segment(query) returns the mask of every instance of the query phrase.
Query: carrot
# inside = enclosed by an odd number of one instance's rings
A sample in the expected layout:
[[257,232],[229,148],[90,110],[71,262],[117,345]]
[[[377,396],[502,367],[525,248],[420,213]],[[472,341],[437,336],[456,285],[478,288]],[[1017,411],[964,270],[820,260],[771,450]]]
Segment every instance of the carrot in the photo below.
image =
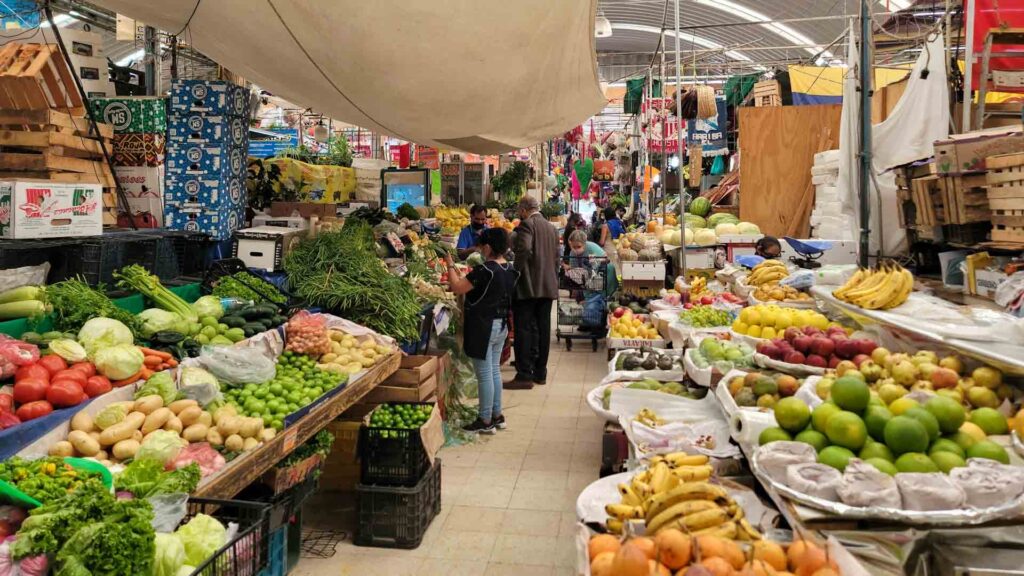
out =
[[154,355],[146,355],[144,358],[144,365],[151,368],[159,368],[164,361],[164,359]]
[[132,384],[143,378],[142,374],[143,370],[140,369],[140,371],[124,379],[114,381],[110,382],[113,387],[122,387],[127,385]]
[[166,360],[174,357],[169,353],[160,351],[140,346],[139,349],[144,355],[149,356],[156,356],[161,358],[164,360]]
[[139,372],[141,379],[148,379],[154,374],[153,370],[143,365]]
[[174,367],[178,366],[178,361],[172,357],[164,361],[165,367],[173,368]]

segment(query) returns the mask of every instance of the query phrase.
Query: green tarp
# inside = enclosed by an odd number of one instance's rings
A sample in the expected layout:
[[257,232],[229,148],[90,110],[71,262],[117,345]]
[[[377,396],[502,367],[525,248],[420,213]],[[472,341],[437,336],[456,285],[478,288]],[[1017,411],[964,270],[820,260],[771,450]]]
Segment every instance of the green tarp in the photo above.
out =
[[749,74],[747,75],[739,75],[730,77],[725,83],[724,90],[727,105],[732,106],[737,106],[741,104],[753,88],[754,84],[759,80],[761,74]]

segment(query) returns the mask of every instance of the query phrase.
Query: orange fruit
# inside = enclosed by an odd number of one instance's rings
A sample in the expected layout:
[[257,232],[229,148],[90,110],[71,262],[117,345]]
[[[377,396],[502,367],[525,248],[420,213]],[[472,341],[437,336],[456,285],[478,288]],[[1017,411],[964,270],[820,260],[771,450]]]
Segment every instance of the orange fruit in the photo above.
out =
[[670,569],[677,570],[689,564],[691,556],[691,538],[685,535],[680,531],[676,529],[666,529],[659,532],[655,538],[659,560]]
[[723,538],[721,541],[723,550],[723,554],[722,557],[729,561],[733,568],[737,570],[742,568],[746,560],[743,550],[735,541]]
[[831,564],[828,559],[825,551],[815,546],[816,547],[808,547],[798,559],[795,572],[795,576],[813,576],[819,570],[827,567]]
[[770,564],[763,560],[752,560],[748,565],[754,575],[755,576],[777,576],[777,572],[775,570]]
[[631,542],[627,542],[619,551],[616,555],[611,567],[613,576],[649,576],[648,571],[649,571],[648,558],[641,548],[635,545]]
[[756,560],[763,560],[772,567],[775,571],[784,571],[787,567],[787,557],[781,546],[777,543],[765,540],[762,540],[753,542],[753,558]]
[[657,551],[655,541],[647,537],[637,537],[630,540],[629,543],[637,547],[651,560],[656,560]]
[[616,536],[609,534],[600,534],[592,537],[589,541],[588,546],[589,558],[592,562],[601,552],[610,552],[614,553],[618,552],[621,547],[621,543]]
[[796,540],[788,547],[787,554],[788,566],[795,571],[798,560],[807,549],[811,547],[817,547],[814,543],[803,540]]
[[733,576],[734,572],[732,565],[726,560],[720,557],[710,557],[701,561],[699,564],[711,572],[712,576]]
[[650,576],[672,576],[672,572],[665,566],[661,564],[654,560],[649,560],[648,563],[649,568],[648,568]]
[[712,557],[725,557],[723,539],[719,538],[720,537],[703,535],[696,538],[696,545],[697,551],[694,551],[694,556],[702,559]]

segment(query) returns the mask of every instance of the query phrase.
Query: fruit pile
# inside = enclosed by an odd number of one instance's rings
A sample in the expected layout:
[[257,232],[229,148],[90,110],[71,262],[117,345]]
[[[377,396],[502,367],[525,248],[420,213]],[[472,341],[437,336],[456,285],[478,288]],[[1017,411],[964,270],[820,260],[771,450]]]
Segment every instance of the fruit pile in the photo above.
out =
[[747,304],[737,296],[729,292],[715,293],[705,289],[699,297],[696,297],[692,291],[689,296],[689,300],[683,304],[684,309],[689,310],[695,307],[702,306],[710,306],[716,303],[723,303],[742,306]]
[[802,383],[792,375],[782,374],[776,374],[772,375],[755,372],[750,372],[743,376],[737,376],[731,379],[728,384],[729,393],[739,407],[773,408],[781,399],[794,396]]
[[808,326],[824,330],[835,324],[830,322],[824,315],[812,310],[801,310],[783,307],[773,304],[761,304],[754,306],[749,306],[743,309],[737,318],[732,324],[732,330],[740,334],[756,338],[772,339],[783,335],[787,328],[794,327],[802,328]]
[[609,317],[610,329],[609,337],[614,338],[634,338],[650,340],[661,339],[657,329],[648,320],[647,315],[636,315],[627,309],[621,316],[616,317],[614,314]]
[[851,458],[858,457],[886,474],[894,475],[898,472],[948,472],[953,468],[966,465],[966,458],[988,458],[1005,464],[1009,462],[1007,453],[1000,445],[986,439],[987,435],[1008,433],[1007,419],[995,409],[979,407],[968,415],[960,403],[948,397],[933,396],[922,404],[909,398],[901,398],[887,407],[862,379],[847,374],[836,379],[829,392],[829,400],[811,411],[803,401],[795,397],[782,399],[775,406],[774,412],[778,427],[766,429],[759,438],[759,444],[780,440],[794,440],[812,445],[818,453],[818,461],[843,471]]
[[0,393],[0,430],[15,426],[23,422],[48,415],[56,408],[76,406],[89,399],[103,394],[112,390],[112,383],[107,377],[97,374],[97,368],[90,362],[77,362],[69,365],[64,359],[54,353],[39,357],[33,362],[20,365],[14,375],[14,383],[9,392]]
[[794,364],[798,364],[821,368],[838,368],[844,360],[851,367],[870,359],[871,353],[878,347],[875,342],[867,339],[850,339],[846,331],[838,325],[832,325],[824,332],[817,327],[807,326],[802,328],[790,327],[783,332],[781,338],[774,338],[767,342],[758,343],[757,351],[774,360]]
[[468,210],[464,207],[453,207],[437,206],[435,209],[435,216],[442,229],[442,234],[451,235],[458,235],[464,227],[469,225],[469,215]]
[[718,365],[720,371],[728,367],[716,363],[726,362],[730,364],[728,368],[739,367],[747,367],[752,365],[752,357],[754,350],[745,343],[735,343],[731,341],[710,337],[702,339],[698,347],[689,352],[691,360],[698,368],[705,369],[714,364]]
[[382,404],[373,411],[370,420],[370,427],[383,428],[418,429],[428,421],[432,413],[433,404]]
[[588,554],[591,576],[713,576],[781,576],[786,575],[809,576],[839,576],[840,572],[835,562],[829,559],[827,552],[812,542],[805,540],[795,541],[784,549],[782,544],[768,540],[758,540],[750,543],[747,551],[741,544],[729,539],[711,535],[691,535],[675,529],[667,529],[658,533],[653,539],[647,536],[634,537],[623,543],[615,536],[607,534],[594,535],[588,542]]
[[682,322],[696,328],[703,328],[729,326],[732,321],[732,316],[728,311],[716,308],[709,305],[695,305],[679,313],[679,317]]
[[807,293],[787,285],[771,284],[762,284],[755,289],[752,294],[755,299],[762,302],[770,302],[774,301],[783,302],[813,302],[813,298]]
[[[200,317],[201,328],[192,338],[201,345],[219,345],[230,346],[248,337],[244,330],[245,320],[234,327],[223,321],[225,318],[234,324],[237,317],[223,317],[219,320],[212,316]],[[266,330],[261,323],[259,331]],[[252,331],[248,336],[256,333]]]
[[778,260],[769,260],[763,261],[755,266],[750,273],[745,279],[745,283],[749,286],[759,286],[776,284],[781,280],[789,276],[789,273],[784,263]]
[[602,402],[605,410],[609,410],[612,391],[619,388],[645,390],[669,394],[685,398],[696,399],[701,399],[705,397],[708,391],[708,388],[701,386],[690,387],[682,383],[673,381],[665,382],[647,378],[643,380],[631,382],[616,383],[605,387],[602,394]]
[[910,272],[895,262],[887,261],[876,267],[858,270],[844,285],[834,291],[833,295],[838,299],[858,306],[862,308],[874,310],[880,309],[887,310],[903,304],[908,298],[913,288],[914,278]]
[[317,367],[323,370],[347,374],[354,374],[371,367],[392,353],[393,349],[377,343],[370,337],[366,337],[360,342],[356,337],[341,330],[332,329],[327,332],[330,340],[330,352],[320,356]]

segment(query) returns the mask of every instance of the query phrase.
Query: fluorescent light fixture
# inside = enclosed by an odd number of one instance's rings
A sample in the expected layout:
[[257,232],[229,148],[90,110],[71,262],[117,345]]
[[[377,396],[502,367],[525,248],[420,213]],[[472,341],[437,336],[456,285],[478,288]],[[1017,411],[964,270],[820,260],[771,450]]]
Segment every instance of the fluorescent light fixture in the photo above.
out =
[[71,16],[76,17],[81,17],[81,14],[78,12],[74,10],[71,10],[67,13]]
[[[683,75],[682,79],[684,83],[698,81],[724,81],[731,77],[730,75]],[[672,75],[667,82],[663,82],[665,86],[676,86],[674,75]],[[610,87],[626,87],[626,82],[614,82],[607,85]]]
[[609,19],[605,17],[602,10],[598,15],[595,22],[595,37],[600,38],[610,37],[613,34],[612,25]]
[[134,52],[115,62],[116,66],[126,66],[135,61],[137,61],[142,58],[145,54],[145,49],[140,49]]
[[[784,24],[772,22],[765,22],[773,19],[768,16],[729,0],[693,0],[697,3],[726,12],[750,22],[763,22],[760,26],[796,44],[816,46],[812,48],[804,48],[809,54],[816,54],[824,48],[811,39],[792,28]],[[826,51],[823,56],[831,58],[832,54]]]
[[678,155],[674,155],[670,157],[669,162],[669,166],[672,168],[678,168],[680,164],[680,159]]
[[[722,45],[703,37],[693,35],[682,31],[679,35],[680,39],[708,49],[724,49]],[[636,31],[657,34],[661,33],[661,29],[653,26],[623,23],[613,23],[611,27],[615,29]],[[726,51],[725,55],[734,60],[747,61],[752,61],[750,58],[738,51]],[[676,33],[672,30],[665,30],[664,34],[668,37],[674,37]]]
[[[53,17],[53,21],[56,26],[62,27],[76,20],[75,18],[70,15],[66,14],[59,14]],[[44,21],[40,23],[40,28],[46,28],[50,27],[49,21]]]

